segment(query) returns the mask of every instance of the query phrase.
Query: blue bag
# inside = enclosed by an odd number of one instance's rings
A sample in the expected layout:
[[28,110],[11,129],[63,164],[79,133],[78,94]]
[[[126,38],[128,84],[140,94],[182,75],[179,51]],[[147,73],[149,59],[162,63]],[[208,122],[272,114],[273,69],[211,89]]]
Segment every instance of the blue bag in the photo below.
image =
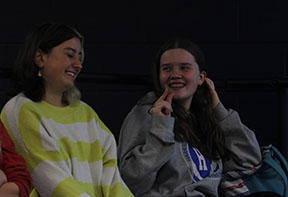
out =
[[244,178],[243,179],[245,183],[249,190],[249,194],[252,194],[258,192],[268,191],[276,193],[284,197],[288,197],[288,190],[287,192],[288,182],[287,178],[288,176],[288,165],[286,160],[277,148],[271,144],[267,146],[261,146],[262,156],[262,163],[260,168],[256,172],[251,175]]

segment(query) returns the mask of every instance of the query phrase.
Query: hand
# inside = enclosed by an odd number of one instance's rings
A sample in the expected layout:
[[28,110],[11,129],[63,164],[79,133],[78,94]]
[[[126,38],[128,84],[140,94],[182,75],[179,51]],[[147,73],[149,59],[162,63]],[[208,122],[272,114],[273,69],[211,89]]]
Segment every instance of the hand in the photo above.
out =
[[169,93],[167,89],[166,88],[162,96],[158,98],[158,99],[150,109],[149,112],[152,115],[170,116],[171,116],[171,112],[173,112],[172,106],[171,106],[173,95],[174,97],[174,93]]
[[0,186],[7,182],[7,178],[4,172],[0,169]]
[[214,84],[212,80],[208,78],[206,78],[205,81],[210,91],[212,98],[212,107],[214,108],[218,107],[217,106],[220,102],[217,92],[216,92]]

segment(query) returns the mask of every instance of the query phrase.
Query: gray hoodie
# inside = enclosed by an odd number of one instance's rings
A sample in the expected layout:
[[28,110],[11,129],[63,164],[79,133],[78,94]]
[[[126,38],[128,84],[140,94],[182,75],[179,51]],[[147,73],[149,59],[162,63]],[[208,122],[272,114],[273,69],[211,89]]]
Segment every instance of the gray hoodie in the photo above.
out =
[[215,108],[216,117],[224,131],[226,139],[226,146],[232,153],[231,159],[227,161],[223,164],[221,160],[213,161],[204,156],[195,148],[190,146],[184,142],[175,142],[173,129],[175,120],[174,117],[150,115],[148,111],[157,99],[154,92],[150,92],[143,97],[129,113],[122,126],[120,133],[118,145],[118,159],[120,172],[122,177],[135,196],[214,196],[218,196],[218,187],[220,183],[222,173],[226,171],[243,170],[250,169],[260,163],[261,159],[261,152],[256,138],[253,132],[241,123],[238,113],[232,110],[226,110],[221,103]]

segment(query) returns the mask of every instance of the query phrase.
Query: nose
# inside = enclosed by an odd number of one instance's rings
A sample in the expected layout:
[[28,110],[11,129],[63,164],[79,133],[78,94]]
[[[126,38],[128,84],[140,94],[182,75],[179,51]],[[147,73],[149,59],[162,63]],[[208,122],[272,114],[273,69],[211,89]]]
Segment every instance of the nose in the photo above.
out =
[[77,68],[82,69],[83,66],[81,61],[79,57],[75,57],[75,61],[73,65],[76,69]]
[[170,78],[171,76],[171,79],[181,79],[182,77],[181,72],[177,69],[173,69],[173,73],[172,71]]

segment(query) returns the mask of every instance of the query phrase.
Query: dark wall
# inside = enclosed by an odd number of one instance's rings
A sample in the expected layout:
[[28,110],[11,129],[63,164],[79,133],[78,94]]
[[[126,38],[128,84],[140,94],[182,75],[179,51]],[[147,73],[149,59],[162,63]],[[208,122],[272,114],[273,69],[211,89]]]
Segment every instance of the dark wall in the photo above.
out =
[[133,106],[152,86],[150,75],[150,66],[157,49],[163,41],[172,36],[181,36],[189,38],[199,44],[205,54],[208,66],[207,71],[209,76],[214,80],[221,99],[225,106],[238,111],[243,123],[254,131],[261,145],[273,143],[288,156],[288,149],[286,145],[288,132],[287,91],[288,28],[287,3],[283,1],[247,1],[243,0],[209,1],[200,0],[172,1],[136,1],[132,3],[83,1],[78,2],[50,0],[52,1],[25,1],[1,3],[0,22],[0,107],[2,107],[8,98],[4,95],[8,85],[9,73],[10,68],[27,33],[36,24],[48,21],[66,23],[72,25],[85,36],[85,59],[83,71],[78,80],[78,85],[82,92],[84,100],[93,107],[117,138],[121,124],[126,115]]

